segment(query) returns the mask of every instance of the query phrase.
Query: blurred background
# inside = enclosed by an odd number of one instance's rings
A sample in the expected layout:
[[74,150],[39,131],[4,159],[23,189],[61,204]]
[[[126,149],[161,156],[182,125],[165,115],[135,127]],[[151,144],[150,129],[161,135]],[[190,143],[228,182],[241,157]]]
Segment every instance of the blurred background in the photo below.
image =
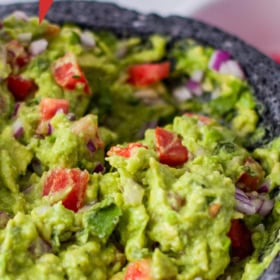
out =
[[[176,14],[195,18],[214,25],[240,37],[266,54],[280,61],[280,0],[159,0],[112,0],[110,1],[125,7],[135,9],[142,12],[152,12],[164,15]],[[0,0],[0,4],[7,4],[17,2],[28,2],[25,0]],[[40,0],[29,0],[29,2],[34,1]],[[109,2],[100,0],[100,2]]]

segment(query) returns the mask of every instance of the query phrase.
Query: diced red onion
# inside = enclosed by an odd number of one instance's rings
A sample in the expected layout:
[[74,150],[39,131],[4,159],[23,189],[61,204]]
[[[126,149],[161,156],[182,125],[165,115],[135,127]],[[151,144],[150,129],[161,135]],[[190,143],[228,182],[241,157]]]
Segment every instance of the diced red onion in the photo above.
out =
[[24,131],[23,125],[21,120],[19,119],[17,119],[12,126],[13,131],[13,135],[16,139],[20,138]]
[[51,135],[53,131],[52,125],[49,123],[48,122],[47,129],[48,127],[47,135]]
[[250,215],[258,213],[264,216],[268,214],[272,209],[274,204],[275,203],[271,200],[265,195],[261,195],[256,192],[249,193],[245,193],[241,190],[237,188],[236,188],[235,192],[236,204],[235,209],[238,211],[245,214]]
[[271,200],[267,199],[268,200],[264,200],[263,203],[258,211],[261,215],[265,216],[270,213],[273,208],[274,204],[275,203]]
[[238,211],[245,214],[251,215],[256,213],[256,209],[254,205],[249,198],[243,191],[238,188],[235,189],[236,206],[235,206],[237,211]]
[[21,104],[22,103],[17,102],[14,107],[14,111],[12,115],[12,117],[16,117],[19,111]]
[[89,140],[87,144],[87,147],[89,151],[93,153],[94,152],[96,151],[96,147],[92,140]]
[[193,97],[191,91],[186,88],[185,86],[180,86],[182,87],[175,88],[172,94],[175,99],[179,102],[181,102],[191,99]]
[[256,213],[259,212],[259,211],[261,208],[264,202],[265,201],[257,197],[253,198],[255,199],[251,199],[251,202],[254,207],[255,207]]
[[101,163],[97,163],[93,171],[95,173],[103,173],[104,169],[104,167]]
[[80,35],[80,39],[83,46],[87,48],[93,48],[97,45],[96,44],[95,40],[93,36],[90,32],[86,31],[84,32]]
[[38,55],[42,53],[46,50],[48,45],[48,41],[45,39],[41,39],[34,41],[30,44],[29,48],[29,52],[34,56]]
[[67,116],[68,120],[71,121],[75,121],[76,119],[76,115],[73,113],[68,113]]
[[28,32],[29,33],[22,33],[18,35],[18,40],[23,43],[29,43],[31,41],[32,37],[32,33]]
[[260,193],[268,193],[269,189],[269,183],[268,182],[264,182],[258,189],[257,192]]
[[192,80],[189,80],[186,85],[187,88],[193,93],[198,96],[201,96],[202,94],[202,89],[200,83]]
[[230,55],[227,51],[217,50],[212,54],[212,55],[209,62],[209,68],[213,70],[218,71],[220,70],[221,65],[230,59]]
[[237,61],[233,60],[229,60],[223,63],[222,64],[219,70],[219,73],[224,74],[229,74],[241,79],[244,79],[245,77],[244,73],[240,65]]
[[29,19],[26,13],[22,11],[16,11],[12,13],[12,17],[13,16],[18,20],[28,21]]
[[6,226],[8,222],[11,217],[11,215],[10,214],[6,212],[0,211],[0,229],[6,228],[4,227]]
[[237,196],[246,200],[247,199],[248,200],[249,199],[247,195],[240,189],[236,187],[235,192],[235,196]]
[[252,215],[256,213],[256,209],[255,208],[251,203],[249,204],[246,203],[238,200],[236,200],[236,202],[235,209],[240,212],[248,215]]
[[204,74],[205,73],[201,70],[197,70],[193,72],[191,76],[191,80],[196,82],[199,83],[202,81]]

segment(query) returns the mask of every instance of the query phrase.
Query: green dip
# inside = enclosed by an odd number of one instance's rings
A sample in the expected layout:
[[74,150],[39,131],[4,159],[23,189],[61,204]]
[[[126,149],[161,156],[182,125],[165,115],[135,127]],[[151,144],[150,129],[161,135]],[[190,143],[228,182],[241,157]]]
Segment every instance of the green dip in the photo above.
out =
[[280,197],[278,189],[280,182],[280,140],[276,139],[271,143],[253,150],[252,145],[264,135],[264,129],[260,126],[252,89],[245,78],[233,72],[212,68],[210,62],[218,51],[188,39],[179,41],[171,46],[168,38],[156,34],[144,39],[136,37],[118,39],[113,33],[85,31],[74,25],[57,26],[46,21],[39,25],[37,17],[23,20],[13,16],[3,19],[0,34],[0,279],[41,280],[77,279],[112,280],[206,280],[223,279],[256,280],[268,266],[280,249],[279,234]]

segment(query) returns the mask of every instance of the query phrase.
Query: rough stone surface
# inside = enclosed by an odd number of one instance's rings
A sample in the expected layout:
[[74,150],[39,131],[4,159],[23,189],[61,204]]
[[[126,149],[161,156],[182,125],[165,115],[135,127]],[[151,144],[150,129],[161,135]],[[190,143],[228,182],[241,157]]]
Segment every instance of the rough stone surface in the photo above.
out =
[[[73,22],[83,27],[87,28],[111,30],[121,36],[137,35],[144,36],[154,33],[166,34],[171,37],[174,41],[181,38],[191,37],[204,44],[229,51],[234,58],[238,60],[245,71],[248,80],[253,88],[255,97],[264,107],[260,106],[259,113],[261,117],[261,121],[265,126],[267,131],[266,140],[267,141],[276,136],[280,136],[280,66],[264,55],[238,38],[212,26],[206,24],[192,19],[175,16],[163,17],[153,14],[142,14],[137,12],[121,8],[113,4],[83,1],[67,2],[67,1],[54,3],[47,17],[51,21],[61,24],[68,22]],[[24,10],[29,15],[38,15],[38,3],[26,3],[24,4],[15,4],[4,6],[0,6],[0,19],[12,12],[16,10]],[[280,279],[280,256],[278,256],[264,274],[260,278],[260,280],[276,280]]]

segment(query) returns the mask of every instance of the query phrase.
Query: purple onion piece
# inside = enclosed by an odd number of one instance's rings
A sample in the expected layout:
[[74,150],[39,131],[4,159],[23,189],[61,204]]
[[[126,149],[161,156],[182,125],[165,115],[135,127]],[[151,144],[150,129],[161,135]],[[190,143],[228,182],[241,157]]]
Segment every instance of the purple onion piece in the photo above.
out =
[[94,152],[96,151],[96,147],[93,142],[92,140],[89,140],[87,144],[87,147],[89,151],[93,153]]
[[274,206],[274,202],[272,200],[268,199],[266,200],[264,200],[263,203],[258,211],[261,215],[265,216],[270,213]]
[[227,51],[217,50],[212,54],[212,55],[209,62],[209,68],[216,71],[219,71],[222,64],[230,59],[230,55]]
[[236,210],[242,213],[249,215],[255,214],[256,213],[256,209],[247,195],[241,190],[237,188],[236,187],[235,194],[236,204],[235,206]]
[[251,202],[254,207],[255,207],[256,211],[256,213],[258,213],[264,202],[265,201],[259,198],[254,198],[256,199],[252,199]]
[[202,89],[200,83],[193,80],[189,80],[186,85],[187,88],[193,93],[198,96],[201,96],[202,94]]
[[16,117],[18,113],[21,106],[21,104],[22,103],[19,102],[15,103],[14,110],[12,116],[12,117]]
[[265,182],[258,188],[257,192],[260,193],[268,193],[269,191],[269,182]]
[[48,128],[47,133],[47,135],[51,135],[53,131],[53,128],[51,124],[49,122],[47,128]]
[[274,202],[268,198],[269,197],[265,194],[260,194],[256,192],[246,193],[245,193],[241,190],[237,188],[236,188],[235,192],[236,206],[235,205],[236,210],[240,212],[245,214],[250,215],[258,213],[264,216],[268,214],[272,209],[274,205]]
[[236,199],[236,202],[235,209],[240,212],[248,215],[251,215],[256,213],[256,209],[253,204],[249,202],[248,204],[247,202]]
[[1,229],[5,228],[8,222],[11,217],[11,215],[10,214],[6,212],[0,211],[0,229]]
[[23,125],[21,120],[19,119],[17,119],[13,125],[12,127],[13,131],[13,136],[17,139],[19,139],[22,135],[24,131]]
[[235,195],[240,196],[245,198],[243,199],[248,199],[248,197],[245,193],[245,192],[240,189],[236,187],[235,190]]
[[103,173],[104,171],[104,167],[101,163],[97,163],[93,171],[93,173]]

